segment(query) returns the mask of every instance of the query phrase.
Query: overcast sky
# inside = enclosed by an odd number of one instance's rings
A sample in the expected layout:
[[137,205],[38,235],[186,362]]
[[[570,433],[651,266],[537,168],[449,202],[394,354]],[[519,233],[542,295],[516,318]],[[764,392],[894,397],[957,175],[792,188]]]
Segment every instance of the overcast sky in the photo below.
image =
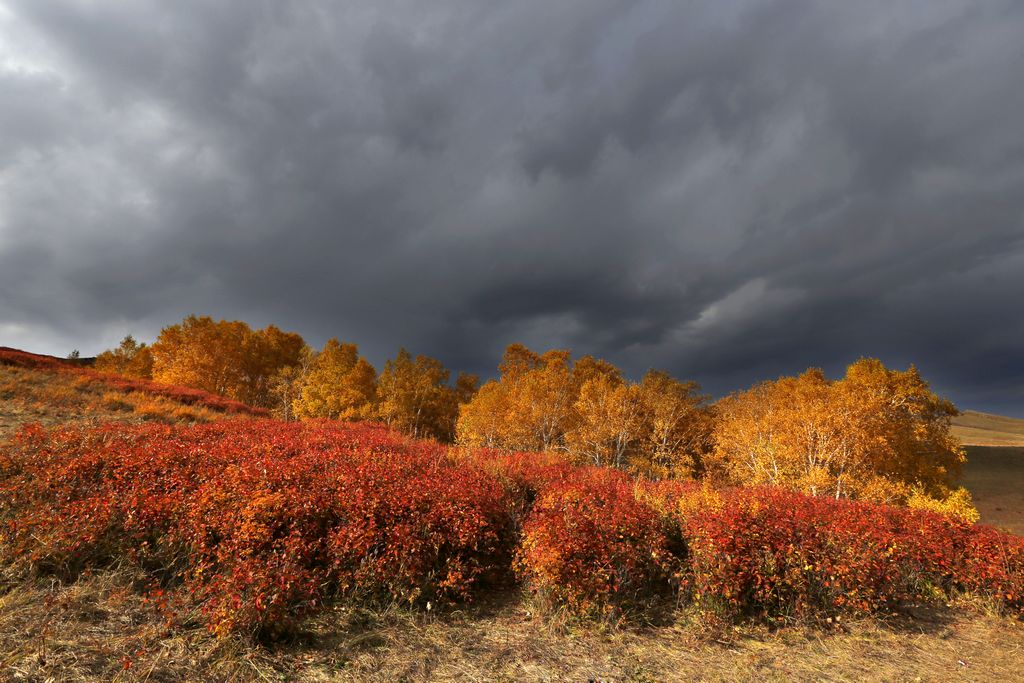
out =
[[634,377],[653,365],[699,381],[716,394],[815,365],[833,374],[862,354],[902,367],[914,361],[935,387],[962,406],[1024,416],[1024,1],[798,2],[548,0],[363,2],[0,0],[0,344],[64,356],[74,347],[91,356],[129,333],[151,341],[162,326],[191,313],[284,326],[320,346],[330,335],[356,342],[378,366],[400,346],[441,358],[449,367],[492,375],[501,351],[511,340],[599,355],[620,364]]

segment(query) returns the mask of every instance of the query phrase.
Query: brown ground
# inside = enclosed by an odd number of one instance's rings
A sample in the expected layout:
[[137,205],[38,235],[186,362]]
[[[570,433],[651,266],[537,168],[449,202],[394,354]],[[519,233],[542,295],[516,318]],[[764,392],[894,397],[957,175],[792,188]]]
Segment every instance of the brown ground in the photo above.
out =
[[975,504],[981,514],[981,521],[1024,536],[1024,447],[967,446],[968,461],[963,472],[963,484],[971,493]]
[[968,461],[963,473],[963,485],[970,491],[983,522],[1007,529],[1018,534],[1024,534],[1024,420],[970,411],[954,419],[953,432],[966,444]]
[[987,613],[976,604],[916,612],[910,617],[856,621],[831,630],[790,627],[774,631],[752,627],[712,630],[682,618],[678,624],[646,628],[558,627],[532,614],[513,592],[466,610],[437,615],[413,614],[397,609],[377,611],[338,609],[311,622],[296,641],[283,645],[254,646],[239,640],[217,641],[200,629],[177,629],[170,635],[156,612],[143,604],[129,573],[108,571],[67,586],[16,582],[0,598],[0,681],[589,681],[1014,681],[1024,660],[1024,622]]
[[[65,586],[44,579],[22,580],[0,571],[0,683],[11,681],[445,681],[1001,681],[1020,680],[1024,652],[1024,621],[991,613],[976,601],[887,619],[863,619],[832,629],[788,627],[773,632],[760,627],[711,628],[682,613],[677,623],[652,627],[558,626],[531,613],[528,605],[514,589],[494,596],[476,606],[437,615],[411,614],[402,610],[337,609],[306,624],[306,632],[290,643],[264,646],[231,639],[218,641],[199,628],[168,628],[135,587],[142,578],[130,570],[101,572]],[[986,439],[1003,447],[971,447],[964,478],[985,521],[1024,533],[1024,448],[1006,447],[1014,426],[983,417],[958,427],[972,443]],[[51,385],[27,374],[4,374],[0,367],[0,440],[22,421],[59,422],[82,419],[75,387]],[[89,419],[139,419],[133,408],[88,412]]]

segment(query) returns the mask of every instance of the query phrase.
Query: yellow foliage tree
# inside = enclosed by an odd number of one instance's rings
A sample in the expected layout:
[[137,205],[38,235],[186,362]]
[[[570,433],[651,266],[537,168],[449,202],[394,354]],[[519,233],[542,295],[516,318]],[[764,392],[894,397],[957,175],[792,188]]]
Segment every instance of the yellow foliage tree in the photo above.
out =
[[94,366],[96,370],[132,377],[147,379],[151,379],[153,371],[153,357],[150,348],[144,343],[138,343],[130,333],[123,338],[118,347],[103,352],[97,355]]
[[707,397],[700,393],[700,387],[694,382],[679,381],[663,371],[649,370],[639,385],[639,398],[643,407],[644,421],[641,439],[632,462],[634,469],[654,478],[690,478],[703,473],[705,456],[710,452],[715,421],[714,411],[707,403]]
[[283,370],[300,367],[307,347],[302,337],[298,334],[285,332],[273,325],[260,330],[252,331],[246,335],[243,362],[244,401],[252,405],[271,408],[276,404],[273,390],[275,379]]
[[941,502],[957,492],[952,489],[966,455],[950,431],[950,418],[958,413],[954,405],[934,394],[913,366],[905,371],[890,370],[876,359],[862,359],[851,365],[842,379],[830,382],[820,370],[812,369],[797,377],[784,377],[729,396],[716,405],[719,416],[712,461],[733,483],[781,485],[819,495],[865,499],[904,504],[915,492],[919,501],[922,494]]
[[[300,379],[301,388],[292,405],[294,416],[298,418],[329,418],[345,420],[364,420],[374,418],[376,397],[376,369],[358,354],[358,347],[354,344],[344,344],[333,338],[325,344],[324,349],[309,361],[308,369]],[[281,377],[283,391],[290,377]]]
[[460,400],[467,398],[475,392],[476,378],[470,375],[459,375],[455,387],[448,385],[450,374],[438,360],[422,355],[414,357],[402,347],[394,360],[388,361],[379,378],[379,394],[378,417],[388,425],[417,437],[429,437],[449,442],[453,441]]
[[572,428],[567,431],[565,439],[566,449],[577,458],[598,466],[624,467],[637,451],[644,431],[645,417],[640,387],[608,376],[598,376],[584,382],[573,407],[575,412]]
[[481,445],[511,450],[538,451],[564,448],[564,436],[573,417],[573,408],[578,392],[570,365],[570,351],[552,350],[540,356],[519,344],[512,344],[506,350],[499,367],[501,378],[486,383],[471,401],[462,406],[456,431],[458,442],[467,445]]
[[573,379],[570,367],[570,352],[566,350],[550,350],[540,356],[536,367],[520,376],[514,376],[510,381],[510,413],[507,418],[511,423],[508,435],[514,443],[513,448],[521,450],[548,451],[564,446],[564,434],[571,426],[574,415],[574,406],[578,392]]
[[478,390],[470,401],[463,403],[460,407],[456,430],[456,442],[462,445],[473,447],[498,448],[512,449],[510,441],[507,437],[508,387],[496,381],[489,381]]
[[569,351],[555,350],[539,355],[519,344],[509,345],[500,364],[501,378],[486,383],[472,400],[461,407],[456,436],[460,444],[529,451],[559,450],[582,462],[633,468],[649,476],[691,476],[702,467],[702,455],[708,450],[713,423],[711,411],[693,383],[681,383],[663,372],[651,371],[640,384],[626,382],[618,368],[606,361],[587,356],[571,362]]
[[151,348],[153,360],[153,379],[162,382],[199,388],[256,406],[269,407],[273,401],[270,392],[271,379],[283,368],[300,364],[304,342],[298,334],[283,332],[272,326],[262,330],[252,330],[246,323],[239,321],[215,321],[207,316],[200,317],[191,315],[181,322],[164,328]]

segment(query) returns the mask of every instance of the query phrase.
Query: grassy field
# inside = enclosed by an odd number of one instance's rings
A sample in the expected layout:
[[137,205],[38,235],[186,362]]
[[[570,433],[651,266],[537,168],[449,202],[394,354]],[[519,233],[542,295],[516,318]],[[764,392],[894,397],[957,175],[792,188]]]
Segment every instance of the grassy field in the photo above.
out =
[[253,412],[251,408],[202,392],[124,378],[93,371],[79,363],[0,347],[0,440],[26,423],[38,423],[48,426],[71,423],[132,422],[158,421],[168,423],[195,423],[210,422]]
[[1011,418],[972,411],[966,411],[953,420],[953,433],[965,444],[971,446],[1006,447],[1019,447],[1024,448],[1024,419]]

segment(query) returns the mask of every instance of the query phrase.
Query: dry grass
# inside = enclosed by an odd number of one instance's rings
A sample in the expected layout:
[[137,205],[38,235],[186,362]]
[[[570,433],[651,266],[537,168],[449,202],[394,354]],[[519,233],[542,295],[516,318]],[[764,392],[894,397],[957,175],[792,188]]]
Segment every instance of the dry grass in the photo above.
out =
[[1024,534],[1024,420],[971,411],[967,411],[954,419],[953,432],[966,445],[968,461],[963,473],[963,485],[971,492],[973,500],[981,515],[981,521],[1020,534]]
[[207,422],[225,418],[229,415],[198,406],[181,404],[167,398],[134,391],[113,390],[89,378],[69,373],[60,373],[37,369],[0,365],[0,437],[12,432],[24,423],[37,422],[48,425],[78,422],[96,423],[100,422],[157,420],[171,422]]
[[1013,446],[1024,447],[1024,419],[1011,418],[972,411],[966,411],[953,420],[953,432],[966,446]]
[[1001,447],[967,446],[968,461],[963,474],[963,485],[971,492],[973,500],[981,515],[982,522],[1006,529],[1014,533],[1024,535],[1024,447]]
[[192,629],[169,631],[159,613],[145,602],[140,587],[145,577],[129,570],[108,570],[65,585],[43,579],[11,582],[0,590],[0,681],[183,681],[187,680],[250,681],[275,673],[266,653],[237,641],[213,639],[203,631]]
[[0,671],[9,681],[521,681],[526,680],[703,681],[865,681],[1004,681],[1016,678],[1024,651],[1024,624],[991,614],[972,604],[913,613],[913,617],[857,621],[826,631],[794,627],[773,631],[761,628],[710,629],[683,616],[677,624],[634,629],[603,626],[556,627],[530,613],[528,604],[513,591],[493,595],[482,604],[438,615],[416,614],[397,608],[376,611],[338,608],[314,620],[292,642],[259,646],[236,640],[216,640],[198,627],[169,630],[158,612],[144,603],[136,586],[143,577],[125,570],[102,572],[66,586],[39,581],[9,584],[0,595]]

